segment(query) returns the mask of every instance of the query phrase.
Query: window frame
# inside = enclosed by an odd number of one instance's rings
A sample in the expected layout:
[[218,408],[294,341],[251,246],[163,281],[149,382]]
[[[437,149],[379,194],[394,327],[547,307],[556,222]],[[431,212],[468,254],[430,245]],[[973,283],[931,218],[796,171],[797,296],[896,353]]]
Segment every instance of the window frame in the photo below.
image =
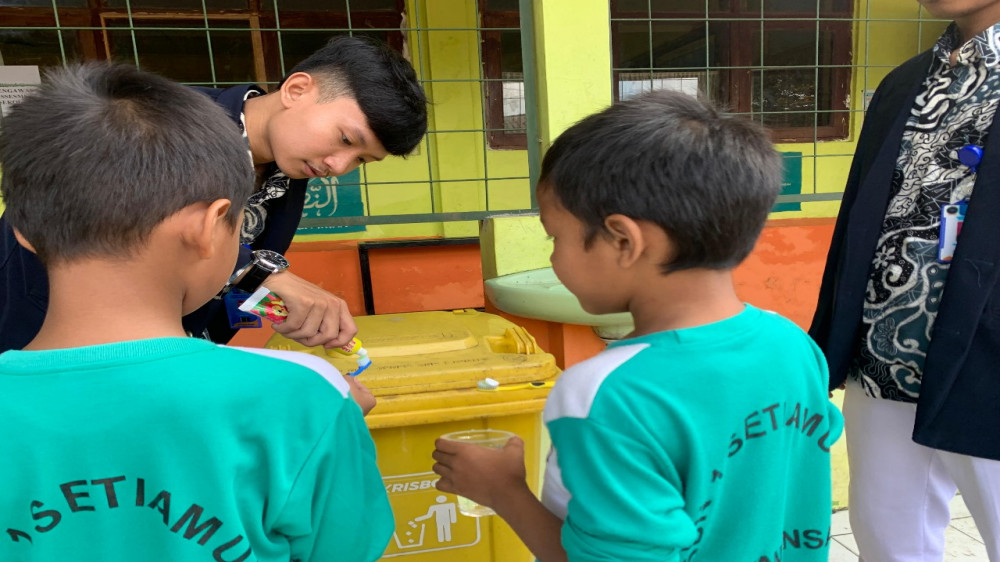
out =
[[501,39],[503,31],[510,30],[520,31],[520,13],[515,11],[486,10],[486,0],[478,0],[481,27],[480,32],[483,86],[484,125],[488,148],[496,150],[525,150],[527,146],[527,133],[507,130],[504,121],[503,106],[502,48]]
[[[314,29],[349,30],[355,32],[365,29],[386,29],[386,43],[402,53],[405,40],[400,18],[405,11],[405,0],[395,0],[395,10],[352,11],[349,18],[354,27],[348,28],[348,13],[334,12],[282,11],[276,16],[273,10],[262,8],[264,0],[247,0],[245,9],[210,9],[206,10],[166,8],[160,9],[132,9],[131,14],[132,20],[192,21],[192,27],[202,27],[205,20],[248,20],[253,51],[247,54],[254,58],[254,82],[263,86],[280,82],[283,77],[278,45],[279,30],[276,30],[279,16],[284,31],[307,31]],[[58,7],[60,27],[83,28],[66,30],[61,33],[75,32],[84,60],[110,60],[110,45],[107,38],[108,31],[114,29],[128,29],[128,27],[107,27],[105,21],[127,19],[130,12],[125,8],[107,7],[105,0],[88,0],[86,7]],[[0,7],[0,19],[9,27],[54,27],[56,22],[52,6],[20,7]],[[363,28],[356,27],[360,21],[368,24]]]
[[[56,21],[51,6],[39,7],[22,7],[0,7],[0,21],[5,22],[5,27],[55,27]],[[97,25],[95,14],[87,7],[60,7],[59,12],[59,22],[61,27],[80,28],[93,27]],[[94,33],[89,29],[62,30],[61,33],[74,32],[82,54],[85,59],[90,60],[97,59],[102,49],[98,45]]]
[[[134,27],[136,21],[146,22],[155,21],[160,21],[172,23],[181,22],[190,22],[190,27],[200,27],[204,25],[207,17],[210,28],[213,21],[247,21],[247,28],[232,28],[233,31],[246,31],[250,34],[254,57],[254,73],[253,80],[257,83],[263,83],[267,81],[267,71],[263,57],[258,56],[262,43],[259,18],[256,14],[234,13],[212,13],[204,14],[200,12],[178,11],[134,11],[130,14],[134,29],[139,32],[142,27]],[[100,29],[93,30],[102,48],[104,60],[112,60],[111,42],[108,36],[109,31],[129,30],[129,26],[109,26],[108,22],[119,20],[129,21],[130,15],[126,12],[102,10],[98,15]]]
[[812,68],[831,68],[830,108],[815,108],[812,113],[830,114],[829,123],[810,127],[767,127],[774,142],[791,143],[811,142],[819,140],[842,140],[848,138],[850,113],[848,105],[852,63],[852,10],[830,10],[817,19],[815,10],[773,12],[762,18],[760,9],[742,8],[736,0],[728,10],[714,10],[707,13],[663,12],[645,13],[618,11],[611,0],[611,26],[613,94],[615,100],[619,100],[619,75],[636,71],[615,66],[622,57],[618,24],[631,20],[637,22],[683,20],[704,21],[706,25],[723,27],[720,36],[728,36],[719,48],[721,64],[696,68],[660,69],[664,72],[700,71],[705,72],[722,69],[726,77],[721,87],[722,103],[732,112],[746,115],[756,121],[761,121],[752,111],[752,73],[764,67],[752,65],[755,52],[759,52],[759,43],[753,44],[753,33],[761,29],[765,33],[770,29],[817,29],[831,32],[833,40],[830,64]]
[[[756,67],[751,66],[755,50],[760,47],[753,42],[753,34],[758,31],[765,33],[769,30],[782,29],[811,29],[830,32],[833,39],[831,46],[833,51],[830,65],[819,65],[811,68],[827,68],[831,70],[830,98],[831,106],[827,109],[815,107],[812,114],[827,113],[830,117],[829,124],[806,127],[777,127],[767,126],[774,142],[811,142],[815,140],[843,140],[849,136],[849,114],[848,100],[852,59],[850,22],[830,22],[822,20],[816,21],[764,21],[762,30],[760,21],[738,23],[736,50],[745,50],[746,54],[741,54],[748,62],[745,69],[740,65],[735,65],[730,75],[732,87],[739,105],[733,105],[736,111],[750,116],[759,122],[752,112],[752,75]],[[847,60],[838,59],[838,52]],[[768,69],[782,69],[772,66]],[[740,95],[745,90],[747,95]]]

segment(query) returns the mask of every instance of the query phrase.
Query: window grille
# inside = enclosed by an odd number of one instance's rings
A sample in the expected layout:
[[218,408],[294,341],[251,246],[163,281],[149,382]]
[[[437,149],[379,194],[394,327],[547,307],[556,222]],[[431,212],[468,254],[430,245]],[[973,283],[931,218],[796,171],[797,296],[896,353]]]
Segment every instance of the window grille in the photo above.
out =
[[[50,66],[77,60],[123,60],[188,84],[224,87],[251,81],[271,88],[298,62],[335,34],[367,34],[384,40],[411,60],[431,100],[429,133],[413,155],[363,167],[350,176],[314,181],[303,226],[308,232],[339,232],[369,229],[352,237],[439,235],[455,223],[469,236],[475,220],[499,214],[527,212],[535,208],[528,169],[537,169],[537,147],[526,146],[525,137],[535,121],[531,19],[521,9],[544,0],[111,0],[0,0],[0,64]],[[911,0],[609,0],[613,97],[621,99],[644,89],[676,88],[686,91],[696,88],[732,111],[767,125],[798,178],[791,178],[778,210],[799,210],[802,204],[816,204],[813,216],[834,214],[847,174],[865,104],[882,77],[894,67],[932,45],[947,23],[932,19]]]

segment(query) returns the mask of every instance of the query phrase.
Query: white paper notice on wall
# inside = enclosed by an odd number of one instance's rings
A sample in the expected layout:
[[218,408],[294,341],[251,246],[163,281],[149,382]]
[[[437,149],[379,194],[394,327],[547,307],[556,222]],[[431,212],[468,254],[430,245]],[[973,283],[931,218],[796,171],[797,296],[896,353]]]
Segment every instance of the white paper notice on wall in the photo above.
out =
[[864,109],[866,112],[875,93],[875,89],[865,89],[864,92]]
[[19,65],[5,66],[0,65],[0,124],[2,124],[2,117],[6,116],[12,107],[35,89],[41,82],[38,66]]

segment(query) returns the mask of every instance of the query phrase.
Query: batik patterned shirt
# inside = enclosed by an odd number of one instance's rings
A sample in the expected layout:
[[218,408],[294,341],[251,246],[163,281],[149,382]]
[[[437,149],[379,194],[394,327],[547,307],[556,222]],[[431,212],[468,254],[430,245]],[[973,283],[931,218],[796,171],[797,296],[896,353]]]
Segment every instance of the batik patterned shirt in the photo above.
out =
[[[278,169],[276,163],[270,163],[264,173],[262,185],[250,196],[245,207],[240,239],[241,244],[250,245],[263,231],[267,216],[267,208],[264,203],[269,200],[279,198],[285,195],[289,188],[290,178]],[[241,111],[240,118],[240,127],[242,135],[249,145],[249,140],[245,123],[245,114]],[[264,93],[255,89],[250,89],[244,98],[244,102],[248,99]]]
[[[869,275],[862,321],[862,340],[850,374],[861,381],[870,396],[913,403],[919,396],[925,358],[949,268],[948,255],[939,253],[942,209],[951,205],[950,212],[971,198],[976,176],[975,162],[960,162],[960,150],[984,146],[1000,97],[1000,74],[997,70],[1000,47],[1000,23],[962,44],[957,27],[953,23],[936,43],[928,75],[906,124],[891,186],[891,196]],[[957,63],[952,67],[950,57],[957,48]]]

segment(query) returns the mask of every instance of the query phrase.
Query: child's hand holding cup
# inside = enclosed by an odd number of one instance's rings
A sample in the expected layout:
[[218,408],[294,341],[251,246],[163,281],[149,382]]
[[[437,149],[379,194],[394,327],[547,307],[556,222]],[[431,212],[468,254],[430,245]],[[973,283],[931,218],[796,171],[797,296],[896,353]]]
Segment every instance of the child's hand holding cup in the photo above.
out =
[[476,429],[447,433],[438,438],[435,443],[436,449],[432,456],[437,462],[432,469],[442,477],[436,484],[437,489],[458,495],[458,509],[462,514],[473,517],[492,515],[496,513],[491,506],[495,506],[496,499],[518,486],[526,486],[526,475],[524,463],[523,441],[512,432],[492,429]]

